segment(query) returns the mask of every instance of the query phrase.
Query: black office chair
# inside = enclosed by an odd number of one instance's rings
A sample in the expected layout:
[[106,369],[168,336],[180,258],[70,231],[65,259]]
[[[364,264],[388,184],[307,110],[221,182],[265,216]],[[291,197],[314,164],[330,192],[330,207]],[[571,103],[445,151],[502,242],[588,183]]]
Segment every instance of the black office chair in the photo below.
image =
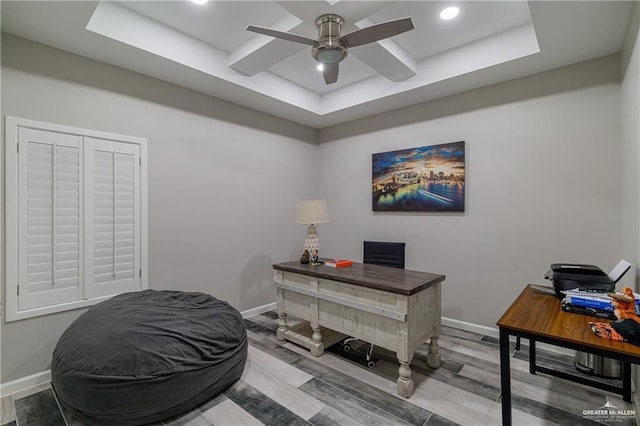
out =
[[403,269],[405,268],[405,242],[388,242],[364,241],[364,248],[363,263],[375,264]]
[[[363,263],[374,264],[404,269],[405,265],[405,242],[390,242],[364,241]],[[375,366],[375,361],[372,360],[373,344],[369,344],[366,356],[367,365],[370,369]],[[348,353],[351,349],[350,342],[360,340],[351,336],[343,341],[343,350]]]

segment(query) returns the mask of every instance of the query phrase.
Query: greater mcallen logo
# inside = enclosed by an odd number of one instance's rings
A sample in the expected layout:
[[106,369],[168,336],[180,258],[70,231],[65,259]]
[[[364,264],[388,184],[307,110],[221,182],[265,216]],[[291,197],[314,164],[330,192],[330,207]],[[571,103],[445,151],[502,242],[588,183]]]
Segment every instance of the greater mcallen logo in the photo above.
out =
[[635,418],[635,410],[631,409],[620,409],[609,402],[598,409],[591,409],[583,410],[582,414],[585,419],[597,421],[618,422],[622,422],[622,421]]

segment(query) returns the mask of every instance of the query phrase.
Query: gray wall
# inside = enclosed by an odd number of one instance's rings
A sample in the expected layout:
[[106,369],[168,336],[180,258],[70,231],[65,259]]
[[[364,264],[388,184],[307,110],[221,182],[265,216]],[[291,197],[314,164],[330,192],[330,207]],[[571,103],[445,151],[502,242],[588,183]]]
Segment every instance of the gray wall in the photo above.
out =
[[[636,280],[638,276],[638,270],[640,264],[640,118],[640,36],[638,29],[640,22],[640,4],[635,2],[632,9],[632,13],[622,57],[623,61],[621,92],[622,106],[622,148],[623,152],[622,175],[622,194],[623,232],[622,236],[624,256],[635,264]],[[640,288],[636,282],[636,290]]]
[[[446,274],[442,296],[443,316],[462,321],[492,327],[527,283],[545,284],[543,277],[552,262],[576,262],[597,264],[606,270],[612,268],[621,257],[621,153],[619,56],[617,55],[504,83],[320,131],[319,161],[320,194],[336,214],[320,230],[326,254],[362,259],[362,239],[406,241],[407,268]],[[371,209],[371,154],[392,150],[466,140],[466,210],[464,214],[409,214],[373,213]]]
[[[622,172],[622,203],[623,227],[622,240],[624,257],[635,264],[635,289],[640,290],[639,278],[640,256],[640,122],[640,38],[639,30],[640,22],[640,3],[634,2],[622,56],[623,67],[622,72],[621,97],[622,101],[622,144],[623,155]],[[636,389],[640,380],[640,368],[634,364]],[[640,404],[640,398],[637,391],[635,395],[636,407]]]
[[[329,201],[330,223],[318,225],[323,254],[361,259],[362,239],[403,240],[407,242],[407,267],[447,274],[443,290],[443,316],[491,327],[527,282],[545,283],[542,277],[551,262],[590,262],[610,269],[623,254],[622,237],[629,225],[621,218],[622,193],[635,192],[636,199],[626,206],[627,222],[634,213],[637,237],[638,183],[625,188],[620,170],[625,151],[636,155],[624,161],[626,173],[638,173],[637,98],[624,97],[621,109],[620,56],[609,57],[497,85],[316,132],[309,129],[162,82],[2,34],[2,114],[149,138],[150,281],[152,288],[205,291],[232,302],[240,311],[273,302],[270,263],[296,258],[305,233],[304,226],[294,224],[294,202],[304,198],[326,197]],[[467,141],[467,211],[462,215],[416,214],[372,214],[370,197],[371,153],[396,149],[457,141]],[[48,369],[52,350],[60,334],[81,310],[2,325],[2,383]],[[624,84],[637,89],[637,47]],[[621,129],[621,115],[631,132]],[[637,255],[637,241],[630,245]]]
[[[316,194],[316,131],[298,125],[114,67],[88,60],[8,35],[2,34],[2,114],[147,138],[149,157],[149,284],[151,288],[206,292],[228,301],[241,311],[276,301],[272,285],[272,263],[298,257],[307,228],[295,224],[295,203]],[[82,311],[74,311],[2,325],[1,383],[47,370],[54,345],[62,332]]]

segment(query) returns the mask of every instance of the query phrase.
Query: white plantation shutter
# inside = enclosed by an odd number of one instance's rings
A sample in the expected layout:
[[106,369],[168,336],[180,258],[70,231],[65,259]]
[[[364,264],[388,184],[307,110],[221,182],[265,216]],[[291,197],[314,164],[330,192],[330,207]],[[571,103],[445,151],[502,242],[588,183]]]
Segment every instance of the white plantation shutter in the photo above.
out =
[[5,255],[5,318],[7,322],[89,306],[116,294],[149,287],[145,272],[148,262],[147,250],[146,139],[72,127],[7,116],[5,120],[5,172],[4,201],[6,246]]
[[18,236],[19,244],[19,290],[18,301],[19,309],[29,309],[77,300],[81,296],[82,252],[82,170],[80,158],[80,136],[22,128],[19,132],[19,192],[24,195],[20,200],[20,211]]
[[140,199],[139,146],[120,142],[90,138],[85,138],[84,143],[85,164],[92,170],[92,175],[85,178],[86,204],[87,213],[86,240],[88,244],[86,256],[85,284],[88,297],[92,298],[140,289]]

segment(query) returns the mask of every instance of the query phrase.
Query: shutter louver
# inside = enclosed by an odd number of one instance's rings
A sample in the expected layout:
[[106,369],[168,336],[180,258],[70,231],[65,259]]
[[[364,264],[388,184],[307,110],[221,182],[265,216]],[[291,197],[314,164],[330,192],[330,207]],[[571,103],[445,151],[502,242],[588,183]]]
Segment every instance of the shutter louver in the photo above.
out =
[[138,190],[139,180],[138,155],[134,146],[113,141],[86,138],[85,148],[92,164],[93,176],[89,185],[92,189],[87,193],[92,199],[89,203],[89,207],[92,211],[93,222],[91,231],[93,235],[92,260],[92,274],[88,279],[91,286],[91,297],[113,294],[139,288],[139,276],[135,272],[139,267],[139,201]]
[[19,283],[23,290],[20,294],[19,303],[20,309],[30,309],[57,303],[62,303],[77,300],[81,291],[80,285],[82,250],[82,237],[80,224],[81,210],[81,174],[79,137],[75,136],[27,129],[21,129],[20,134],[22,174],[26,192],[22,207],[26,213],[21,219],[19,228],[22,254],[20,267],[23,272]]
[[111,152],[95,151],[94,176],[94,240],[95,283],[122,278],[133,278],[134,258],[134,179],[133,156]]

